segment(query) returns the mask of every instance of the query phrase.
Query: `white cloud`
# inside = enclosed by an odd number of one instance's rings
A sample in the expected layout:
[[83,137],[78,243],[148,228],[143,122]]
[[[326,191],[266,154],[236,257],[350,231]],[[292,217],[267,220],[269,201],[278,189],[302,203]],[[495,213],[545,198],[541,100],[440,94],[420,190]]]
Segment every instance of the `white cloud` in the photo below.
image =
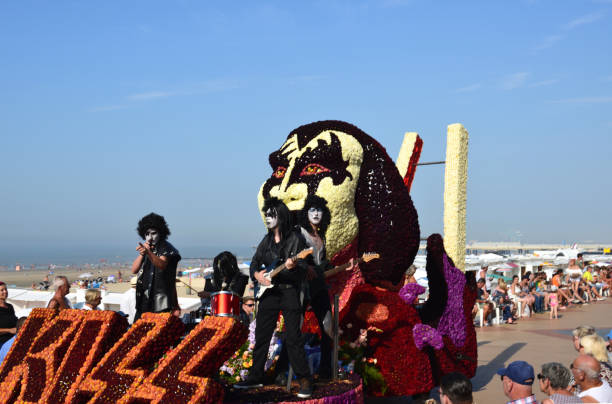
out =
[[501,89],[506,90],[512,90],[523,86],[528,77],[531,74],[527,72],[519,72],[504,77],[501,81],[500,84]]
[[560,81],[557,79],[551,79],[549,80],[545,80],[533,83],[528,86],[531,87],[538,87],[551,85],[556,83]]
[[127,96],[128,101],[129,100],[138,101],[143,101],[155,99],[169,97],[177,94],[173,92],[159,91],[152,91],[150,92],[140,93]]
[[481,83],[476,83],[471,85],[456,89],[455,91],[454,89],[454,93],[461,93],[472,92],[481,88]]
[[590,24],[604,17],[604,12],[599,12],[597,13],[593,13],[586,15],[582,16],[571,21],[564,26],[564,29],[569,30],[573,29],[580,26]]
[[89,110],[91,112],[103,112],[108,111],[119,110],[128,108],[128,105],[108,105],[110,106],[106,106],[94,107]]
[[583,97],[563,99],[552,101],[555,103],[578,103],[582,104],[587,103],[612,103],[612,96],[596,96],[592,97]]
[[546,37],[532,49],[535,51],[538,51],[546,49],[551,47],[561,40],[565,38],[565,36],[561,35],[550,35]]

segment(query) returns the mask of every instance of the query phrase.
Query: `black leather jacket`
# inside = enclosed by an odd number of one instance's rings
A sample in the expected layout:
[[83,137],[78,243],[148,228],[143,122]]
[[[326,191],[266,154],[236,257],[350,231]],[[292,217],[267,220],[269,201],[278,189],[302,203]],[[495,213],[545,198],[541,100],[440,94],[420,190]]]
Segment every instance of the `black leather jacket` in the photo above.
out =
[[176,289],[176,275],[177,265],[181,258],[179,251],[166,241],[162,241],[153,250],[154,254],[160,257],[165,255],[168,259],[168,263],[166,268],[162,270],[154,266],[148,257],[149,256],[145,256],[138,275],[136,290],[136,308],[141,312],[158,312],[171,310],[179,307]]
[[[302,236],[292,229],[287,237],[282,239],[277,245],[274,240],[274,235],[271,231],[265,236],[258,246],[255,254],[252,259],[250,266],[250,274],[253,281],[255,281],[254,273],[264,268],[269,268],[272,266],[277,267],[285,262],[285,260],[307,248],[306,244]],[[306,261],[298,258],[296,267],[290,270],[286,269],[278,274],[273,278],[273,284],[289,284],[294,286],[299,289],[301,284],[305,278],[307,267]]]

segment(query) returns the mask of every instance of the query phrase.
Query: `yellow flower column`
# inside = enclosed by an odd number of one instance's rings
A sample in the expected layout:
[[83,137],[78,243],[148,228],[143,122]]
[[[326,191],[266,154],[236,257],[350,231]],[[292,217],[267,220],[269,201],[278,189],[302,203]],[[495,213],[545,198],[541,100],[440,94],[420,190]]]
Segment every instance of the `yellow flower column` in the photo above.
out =
[[447,144],[445,170],[444,213],[444,243],[446,251],[455,263],[456,267],[464,271],[465,267],[466,227],[467,171],[468,159],[468,131],[459,123],[449,125],[447,131]]

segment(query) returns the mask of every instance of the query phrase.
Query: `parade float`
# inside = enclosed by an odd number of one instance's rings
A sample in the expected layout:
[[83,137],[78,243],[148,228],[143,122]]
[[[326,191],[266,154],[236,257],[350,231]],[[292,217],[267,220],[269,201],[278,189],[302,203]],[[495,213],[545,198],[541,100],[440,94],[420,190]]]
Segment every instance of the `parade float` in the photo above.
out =
[[[446,373],[457,371],[471,377],[475,374],[477,355],[475,331],[470,317],[476,294],[474,278],[464,274],[466,181],[467,177],[467,131],[459,124],[449,126],[447,144],[444,199],[444,239],[435,233],[427,238],[427,271],[430,294],[425,302],[417,304],[423,288],[416,283],[404,285],[404,274],[416,257],[421,239],[417,213],[409,195],[423,143],[416,133],[407,133],[396,164],[377,141],[353,125],[338,121],[321,121],[302,126],[292,131],[280,148],[269,155],[272,175],[261,187],[258,197],[260,207],[267,196],[279,197],[293,212],[301,209],[308,194],[316,194],[326,200],[331,212],[331,222],[325,235],[328,255],[335,266],[369,252],[376,252],[380,257],[329,277],[330,297],[338,295],[336,311],[339,321],[340,360],[345,366],[345,376],[323,385],[317,384],[309,403],[338,403],[363,402],[364,396],[402,396],[428,393]],[[185,336],[184,324],[171,314],[145,314],[129,330],[124,318],[111,311],[95,311],[34,309],[22,327],[0,370],[0,403],[163,403],[238,402],[294,402],[300,400],[290,393],[274,386],[240,393],[227,388],[231,379],[223,380],[224,367],[238,357],[242,371],[248,369],[248,329],[232,317],[206,317]],[[307,313],[305,327],[320,333],[312,317]]]

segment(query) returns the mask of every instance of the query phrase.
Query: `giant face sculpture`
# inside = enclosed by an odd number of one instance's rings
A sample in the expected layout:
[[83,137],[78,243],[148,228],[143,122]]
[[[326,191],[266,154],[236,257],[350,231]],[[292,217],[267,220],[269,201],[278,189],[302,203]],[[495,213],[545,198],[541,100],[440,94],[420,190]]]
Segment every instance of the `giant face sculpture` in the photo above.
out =
[[297,212],[301,209],[308,194],[315,194],[327,200],[331,215],[331,222],[325,234],[328,256],[333,261],[334,256],[350,247],[358,254],[365,252],[378,252],[382,258],[360,266],[366,281],[384,281],[399,282],[404,272],[412,262],[418,250],[419,232],[417,215],[407,190],[397,169],[382,146],[372,138],[353,125],[339,121],[321,121],[302,126],[290,132],[284,144],[268,156],[273,175],[262,185],[258,198],[261,211],[265,197],[275,196],[282,200],[291,211]]
[[328,254],[331,256],[354,240],[358,233],[359,225],[353,202],[363,154],[361,146],[352,136],[341,132],[323,131],[310,139],[300,138],[297,133],[291,134],[281,148],[270,155],[270,163],[273,173],[270,179],[263,184],[259,196],[260,208],[265,198],[272,196],[280,199],[294,212],[301,210],[308,194],[315,194],[327,200],[331,215],[330,224],[326,232],[327,248]]

